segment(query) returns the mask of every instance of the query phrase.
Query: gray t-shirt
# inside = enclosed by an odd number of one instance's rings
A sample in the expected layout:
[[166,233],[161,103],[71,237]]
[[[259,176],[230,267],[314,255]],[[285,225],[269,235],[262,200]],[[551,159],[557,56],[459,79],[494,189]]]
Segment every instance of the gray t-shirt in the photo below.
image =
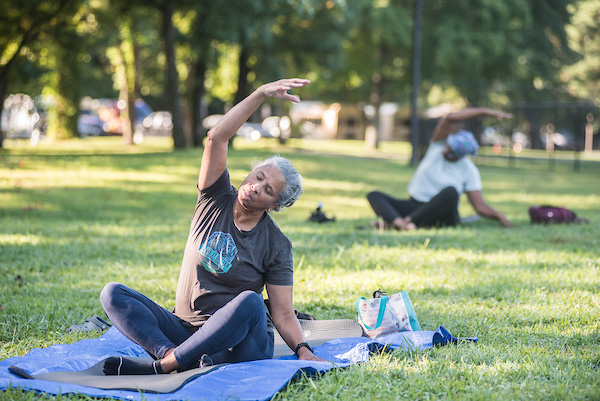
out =
[[237,195],[237,190],[231,185],[228,171],[226,169],[218,180],[208,188],[200,190],[185,250],[176,294],[175,315],[192,326],[200,326],[216,311],[244,290],[251,290],[261,295],[265,283],[276,285],[293,285],[293,267],[292,246],[290,241],[266,213],[257,225],[250,231],[241,231],[235,226],[233,216],[233,203]]

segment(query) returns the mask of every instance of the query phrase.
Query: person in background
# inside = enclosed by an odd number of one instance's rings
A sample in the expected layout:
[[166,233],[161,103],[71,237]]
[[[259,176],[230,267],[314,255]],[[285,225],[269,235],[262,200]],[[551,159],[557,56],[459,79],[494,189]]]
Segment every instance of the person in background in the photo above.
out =
[[[299,103],[299,98],[287,91],[309,84],[306,79],[285,79],[263,85],[231,109],[208,133],[197,183],[198,197],[183,257],[173,312],[166,310],[138,292],[118,283],[109,283],[103,289],[100,298],[105,311],[113,323],[124,335],[144,348],[155,360],[142,362],[112,356],[105,361],[103,371],[108,375],[147,374],[167,373],[220,363],[229,363],[272,358],[274,350],[274,326],[299,359],[320,361],[305,341],[293,305],[293,269],[292,244],[268,214],[292,205],[302,193],[301,177],[288,160],[278,156],[272,157],[255,167],[236,190],[231,184],[227,165],[228,143],[238,130],[269,96]],[[265,286],[269,298],[271,313],[267,311],[262,295]]]
[[[485,108],[467,108],[460,111],[451,113],[440,119],[435,128],[431,142],[425,156],[417,168],[408,186],[409,199],[398,199],[379,191],[371,192],[366,196],[375,214],[384,220],[384,228],[393,228],[399,230],[412,230],[419,227],[454,226],[460,223],[458,208],[460,195],[466,193],[469,201],[478,215],[499,221],[503,227],[513,227],[505,215],[486,203],[483,197],[480,173],[470,157],[477,154],[478,144],[472,133],[459,128],[462,122],[475,118],[485,116],[493,117],[499,120],[513,117],[512,115],[501,111]],[[379,222],[373,224],[379,226]]]

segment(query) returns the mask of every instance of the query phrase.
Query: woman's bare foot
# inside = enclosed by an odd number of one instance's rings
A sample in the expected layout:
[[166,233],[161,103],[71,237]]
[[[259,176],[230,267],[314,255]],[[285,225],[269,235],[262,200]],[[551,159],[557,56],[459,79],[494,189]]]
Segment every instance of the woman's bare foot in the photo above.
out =
[[404,217],[406,218],[399,217],[395,219],[394,219],[393,223],[394,227],[398,230],[406,230],[408,231],[413,230],[417,228],[416,226],[411,220],[410,216]]
[[375,229],[384,230],[390,229],[390,225],[382,219],[374,221],[371,222],[371,227]]
[[411,217],[409,216],[408,215],[405,219],[406,223],[406,230],[409,231],[417,229],[417,226],[411,221]]
[[396,230],[406,230],[407,223],[408,223],[406,219],[401,217],[398,217],[393,220],[393,225]]

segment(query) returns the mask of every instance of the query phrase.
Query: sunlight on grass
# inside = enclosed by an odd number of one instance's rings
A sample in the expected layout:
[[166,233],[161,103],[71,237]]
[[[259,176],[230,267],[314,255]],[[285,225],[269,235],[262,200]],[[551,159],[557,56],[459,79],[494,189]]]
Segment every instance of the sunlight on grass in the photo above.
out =
[[0,244],[3,245],[24,245],[22,244],[39,245],[41,237],[37,235],[32,235],[30,234],[26,235],[12,234],[6,235],[8,234],[4,234],[0,236]]
[[[239,185],[254,162],[276,152],[290,159],[304,177],[305,193],[291,209],[271,215],[294,244],[294,307],[319,319],[356,318],[355,300],[380,288],[390,293],[407,289],[423,328],[431,330],[442,324],[456,336],[477,336],[481,341],[409,353],[401,351],[373,356],[369,362],[314,378],[303,378],[281,390],[274,400],[295,399],[600,399],[598,384],[600,325],[600,201],[597,191],[600,163],[586,163],[578,173],[566,162],[550,171],[547,161],[518,161],[513,165],[502,159],[478,158],[486,200],[505,213],[517,226],[509,231],[486,219],[449,229],[422,229],[410,232],[380,231],[368,228],[374,216],[364,195],[378,189],[403,197],[415,167],[409,166],[410,148],[406,143],[383,143],[379,151],[367,151],[361,141],[313,141],[293,139],[284,147],[276,141],[236,141],[228,162],[233,185]],[[117,137],[41,144],[34,148],[9,140],[0,157],[0,359],[26,354],[33,348],[97,337],[99,333],[66,333],[66,328],[102,311],[97,297],[106,282],[120,281],[151,297],[164,307],[172,309],[181,258],[197,196],[196,183],[202,152],[196,148],[173,152],[171,138],[149,138],[140,146],[123,146]],[[529,223],[528,206],[551,203],[571,208],[591,222],[583,225],[534,226]],[[319,201],[335,223],[317,224],[306,221]],[[9,390],[0,396],[7,399],[28,400],[40,397]],[[475,213],[463,195],[460,211],[464,217]]]

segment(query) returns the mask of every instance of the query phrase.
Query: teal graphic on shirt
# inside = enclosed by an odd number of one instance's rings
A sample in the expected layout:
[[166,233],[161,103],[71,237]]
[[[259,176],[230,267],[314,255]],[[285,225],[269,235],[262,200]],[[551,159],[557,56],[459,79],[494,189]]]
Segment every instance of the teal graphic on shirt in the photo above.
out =
[[211,234],[205,244],[201,245],[198,251],[202,264],[207,271],[220,274],[228,272],[232,265],[232,261],[238,253],[238,249],[232,236],[228,233],[218,231]]

